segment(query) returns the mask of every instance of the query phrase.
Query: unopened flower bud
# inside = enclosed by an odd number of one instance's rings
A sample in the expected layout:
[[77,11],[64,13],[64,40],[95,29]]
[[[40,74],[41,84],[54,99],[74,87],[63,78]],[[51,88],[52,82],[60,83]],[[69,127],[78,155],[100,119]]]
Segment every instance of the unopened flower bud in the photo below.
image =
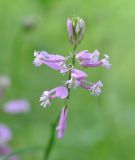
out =
[[73,31],[73,27],[72,20],[68,18],[67,23],[67,28],[70,41],[71,45],[74,46],[75,44],[74,35]]
[[63,134],[66,128],[66,124],[67,116],[68,111],[66,107],[62,108],[60,116],[58,125],[56,129],[57,131],[57,135],[60,140],[63,136]]
[[76,17],[71,18],[73,19],[68,18],[67,23],[67,28],[69,36],[70,41],[72,46],[74,47],[78,45],[81,41],[83,38],[84,33],[85,29],[85,23],[82,18]]
[[76,31],[75,29],[77,36],[77,42],[80,43],[83,38],[84,33],[85,29],[85,23],[82,18],[79,18],[78,16],[78,20],[76,26]]

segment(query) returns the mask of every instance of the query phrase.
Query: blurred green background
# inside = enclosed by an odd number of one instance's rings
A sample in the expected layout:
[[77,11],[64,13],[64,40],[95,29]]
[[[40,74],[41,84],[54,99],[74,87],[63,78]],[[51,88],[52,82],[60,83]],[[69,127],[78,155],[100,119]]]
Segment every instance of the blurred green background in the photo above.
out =
[[[72,91],[70,102],[70,108],[68,114],[68,122],[67,129],[62,140],[57,140],[55,146],[51,155],[50,160],[130,160],[135,160],[135,92],[135,72],[133,71],[135,67],[135,7],[135,1],[131,0],[84,0],[31,0],[0,0],[0,74],[5,74],[11,76],[12,85],[7,91],[4,99],[0,101],[0,105],[9,100],[16,98],[26,98],[30,100],[32,107],[32,113],[19,114],[15,116],[3,113],[1,109],[0,114],[0,122],[7,123],[12,130],[14,137],[10,144],[13,150],[31,146],[46,146],[50,132],[49,127],[51,123],[57,116],[64,102],[58,99],[53,101],[50,108],[45,109],[40,106],[38,101],[40,96],[44,90],[51,89],[62,84],[61,82],[66,78],[46,66],[36,68],[32,63],[34,58],[33,54],[34,50],[45,50],[52,53],[68,55],[70,48],[66,27],[66,20],[74,14],[83,18],[86,23],[86,30],[84,39],[77,51],[87,49],[90,51],[97,49],[102,53],[106,53],[110,55],[110,60],[113,65],[112,70],[106,70],[102,68],[92,68],[84,70],[89,74],[88,80],[95,82],[100,79],[104,85],[101,97],[94,97],[90,96],[89,92],[82,89]],[[42,160],[43,150],[20,155],[22,160]]]

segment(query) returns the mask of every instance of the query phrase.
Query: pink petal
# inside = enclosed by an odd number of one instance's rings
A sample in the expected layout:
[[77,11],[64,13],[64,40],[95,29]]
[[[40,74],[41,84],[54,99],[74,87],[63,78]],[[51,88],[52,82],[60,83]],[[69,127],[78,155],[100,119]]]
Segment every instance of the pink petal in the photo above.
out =
[[57,87],[55,90],[56,92],[56,96],[62,99],[66,98],[68,95],[68,91],[66,87],[62,86],[59,86],[61,87]]

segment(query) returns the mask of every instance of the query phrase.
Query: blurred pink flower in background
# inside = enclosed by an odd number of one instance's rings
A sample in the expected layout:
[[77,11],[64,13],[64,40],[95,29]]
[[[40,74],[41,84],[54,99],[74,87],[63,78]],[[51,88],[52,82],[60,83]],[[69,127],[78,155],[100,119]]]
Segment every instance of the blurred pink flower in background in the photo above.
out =
[[[11,153],[11,151],[10,147],[9,147],[5,145],[1,146],[0,147],[0,156],[5,156]],[[8,159],[10,160],[17,160],[19,158],[16,156],[10,156],[12,157]]]
[[4,145],[2,146],[0,146],[0,155],[6,155],[10,153],[10,148],[8,146]]
[[[3,156],[9,155],[11,152],[11,150],[9,146],[7,146],[7,144],[12,138],[12,133],[9,127],[2,123],[0,123],[0,157]],[[8,159],[11,160],[16,160],[19,158],[15,155],[13,156],[12,156]]]
[[4,104],[3,109],[4,111],[8,113],[15,114],[25,112],[29,112],[31,109],[29,101],[24,99],[19,99],[15,100],[12,100]]
[[12,135],[11,131],[5,124],[1,123],[0,123],[0,146],[6,143],[12,139]]

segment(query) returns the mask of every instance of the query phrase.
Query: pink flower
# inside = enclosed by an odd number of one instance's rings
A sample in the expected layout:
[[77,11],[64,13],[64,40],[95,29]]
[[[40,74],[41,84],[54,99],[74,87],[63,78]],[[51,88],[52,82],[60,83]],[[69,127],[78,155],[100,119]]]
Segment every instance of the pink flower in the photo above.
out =
[[78,69],[71,69],[71,79],[67,81],[66,80],[66,84],[67,84],[69,88],[73,85],[74,90],[75,89],[80,86],[81,81],[83,81],[87,76],[88,75],[84,72]]
[[59,139],[61,139],[66,128],[66,124],[67,114],[68,111],[67,108],[62,108],[62,110],[60,116],[59,122],[57,128],[56,127],[57,133],[57,135]]
[[[103,87],[103,85],[101,81],[99,81],[94,84],[90,82],[84,81],[80,83],[80,86],[90,91],[91,91],[91,95],[95,96],[99,96],[101,93],[101,87]],[[83,82],[85,82],[89,84],[90,84],[90,86],[86,86]]]
[[79,60],[81,66],[88,67],[95,67],[102,66],[107,69],[110,69],[111,68],[111,64],[109,62],[109,56],[107,55],[103,55],[106,57],[103,59],[99,60],[100,53],[96,50],[92,53],[90,53],[86,50],[81,52],[77,54],[76,55],[76,59]]
[[10,129],[4,124],[0,123],[0,145],[2,145],[6,143],[12,139],[12,134]]
[[36,66],[38,67],[44,64],[55,70],[57,70],[61,72],[59,73],[63,73],[67,71],[67,68],[65,64],[65,59],[66,61],[65,57],[64,57],[60,55],[49,54],[45,51],[37,52],[35,50],[34,54],[35,58],[33,62],[35,65]]
[[103,87],[103,85],[101,81],[98,81],[98,82],[92,85],[91,85],[89,90],[91,90],[91,95],[98,96],[101,94],[101,87]]
[[85,79],[87,76],[88,75],[84,72],[78,69],[72,69],[71,72],[71,77],[76,79],[79,80]]
[[30,110],[30,104],[27,100],[23,99],[20,99],[16,100],[12,100],[6,103],[3,108],[5,112],[13,114],[24,112],[29,112]]
[[51,104],[49,100],[50,99],[58,98],[63,99],[67,97],[68,95],[68,91],[66,87],[65,86],[61,86],[56,88],[55,88],[49,91],[44,91],[41,97],[40,98],[41,105],[44,107],[48,107],[46,106]]

